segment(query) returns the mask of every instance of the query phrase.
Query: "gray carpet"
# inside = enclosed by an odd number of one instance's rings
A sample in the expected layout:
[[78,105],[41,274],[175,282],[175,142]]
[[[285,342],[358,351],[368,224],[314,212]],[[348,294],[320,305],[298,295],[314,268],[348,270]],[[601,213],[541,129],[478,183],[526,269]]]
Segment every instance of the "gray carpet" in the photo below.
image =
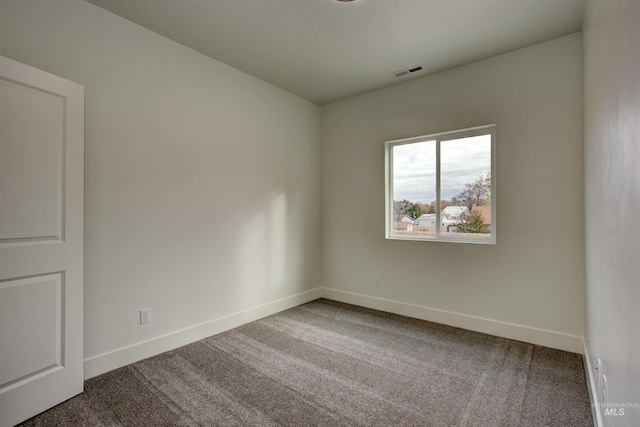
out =
[[592,426],[591,411],[582,363],[579,355],[321,299],[251,323],[235,329],[87,380],[84,393],[24,423],[31,426],[354,426]]

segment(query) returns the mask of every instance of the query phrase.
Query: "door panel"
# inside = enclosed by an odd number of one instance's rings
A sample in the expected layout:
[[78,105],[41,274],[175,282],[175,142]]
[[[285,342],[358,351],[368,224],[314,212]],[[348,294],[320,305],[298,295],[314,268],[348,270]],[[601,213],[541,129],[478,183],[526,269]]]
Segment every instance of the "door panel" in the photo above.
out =
[[83,391],[83,240],[84,90],[82,86],[0,56],[0,427],[15,425]]
[[[61,239],[62,223],[62,203],[64,124],[64,98],[35,88],[4,79],[0,79],[0,98],[4,106],[0,118],[0,127],[3,140],[0,155],[0,198],[2,205],[0,212],[0,242],[12,239],[55,238]],[[37,120],[38,126],[32,126],[33,120]],[[32,120],[22,119],[31,116]]]
[[[13,343],[13,345],[0,347],[0,384],[9,385],[24,380],[33,375],[64,366],[62,326],[63,294],[62,273],[27,278],[8,280],[0,284],[0,321],[3,325],[0,335],[0,341]],[[29,309],[24,311],[22,301],[29,301]]]

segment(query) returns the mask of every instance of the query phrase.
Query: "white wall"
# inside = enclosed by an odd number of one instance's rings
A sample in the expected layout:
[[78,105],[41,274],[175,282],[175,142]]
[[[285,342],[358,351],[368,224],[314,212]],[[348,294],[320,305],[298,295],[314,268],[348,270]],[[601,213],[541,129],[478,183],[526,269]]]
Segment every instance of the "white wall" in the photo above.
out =
[[[87,377],[249,319],[242,311],[259,308],[252,314],[261,315],[316,296],[313,292],[265,308],[261,306],[314,289],[320,284],[320,160],[321,112],[319,107],[122,19],[95,6],[78,0],[1,0],[0,5],[0,54],[85,85],[86,90],[85,333],[85,356],[90,362]],[[139,308],[152,308],[152,323],[139,326]],[[213,320],[234,314],[219,327],[202,327]],[[186,329],[173,340],[165,335]]]
[[[593,1],[588,4],[584,26],[584,75],[586,262],[586,327],[585,336],[592,375],[597,357],[602,360],[604,374],[608,377],[609,389],[608,402],[640,404],[640,264],[637,259],[640,252],[640,22],[640,3],[636,0],[615,1]],[[640,409],[627,409],[624,416],[605,416],[602,410],[604,426],[640,426]],[[602,394],[597,385],[598,400],[602,400]]]
[[[323,207],[323,283],[331,297],[419,316],[443,322],[574,351],[582,351],[584,288],[582,92],[581,36],[576,34],[342,101],[323,107],[322,187]],[[497,245],[398,241],[384,239],[384,141],[494,123],[497,127]],[[373,275],[380,276],[381,288],[373,288]]]

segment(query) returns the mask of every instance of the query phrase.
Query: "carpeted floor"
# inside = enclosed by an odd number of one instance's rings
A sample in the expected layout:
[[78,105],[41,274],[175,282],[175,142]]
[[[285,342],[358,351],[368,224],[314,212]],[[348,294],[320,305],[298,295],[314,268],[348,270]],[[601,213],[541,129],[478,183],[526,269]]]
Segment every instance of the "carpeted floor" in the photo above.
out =
[[269,426],[508,426],[593,426],[581,356],[574,354],[321,299],[85,381],[85,393],[25,422],[25,426]]

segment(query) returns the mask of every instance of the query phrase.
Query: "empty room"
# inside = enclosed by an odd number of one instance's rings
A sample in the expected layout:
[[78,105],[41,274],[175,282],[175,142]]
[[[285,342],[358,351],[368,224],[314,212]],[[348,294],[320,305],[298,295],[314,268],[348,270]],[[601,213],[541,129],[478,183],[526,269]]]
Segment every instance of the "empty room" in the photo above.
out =
[[640,0],[0,0],[0,426],[194,426],[640,426],[640,262],[640,48]]

